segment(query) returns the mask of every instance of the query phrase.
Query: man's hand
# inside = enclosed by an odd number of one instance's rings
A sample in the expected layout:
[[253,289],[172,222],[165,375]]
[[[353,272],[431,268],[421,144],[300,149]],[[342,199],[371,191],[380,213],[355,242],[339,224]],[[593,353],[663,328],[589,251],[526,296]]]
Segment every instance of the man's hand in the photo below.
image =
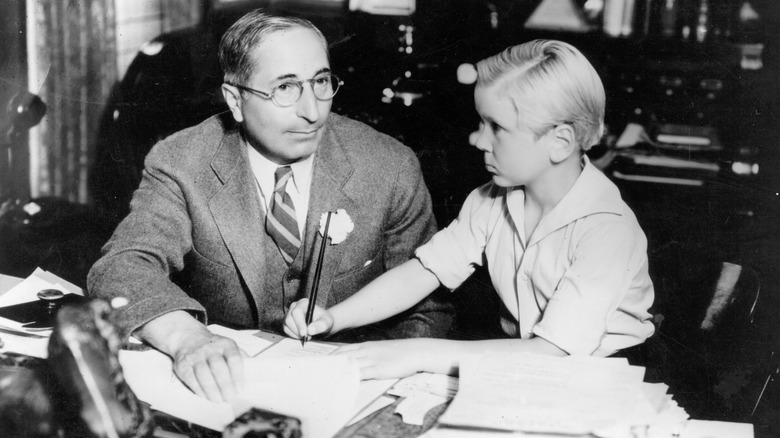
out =
[[194,393],[213,401],[226,401],[231,399],[242,385],[244,377],[243,368],[243,351],[230,339],[212,334],[206,327],[184,311],[175,311],[161,316],[147,323],[136,332],[139,337],[173,358],[173,369],[176,374]]
[[307,326],[306,321],[306,315],[309,299],[302,299],[292,304],[286,315],[284,323],[284,332],[289,336],[293,338],[298,339],[308,336],[312,336],[329,333],[333,329],[334,321],[332,314],[328,311],[318,306],[315,306],[311,324]]

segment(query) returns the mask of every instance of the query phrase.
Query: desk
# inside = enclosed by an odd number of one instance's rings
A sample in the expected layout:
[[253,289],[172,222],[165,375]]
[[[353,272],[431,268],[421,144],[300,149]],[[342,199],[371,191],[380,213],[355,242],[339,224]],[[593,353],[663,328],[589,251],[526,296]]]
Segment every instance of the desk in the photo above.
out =
[[[336,433],[335,438],[372,437],[382,438],[401,437],[413,437],[418,436],[434,426],[447,407],[446,403],[432,409],[426,414],[423,426],[417,426],[404,423],[398,415],[394,414],[395,409],[400,401],[396,402],[370,415],[366,418],[352,425],[343,428]],[[162,438],[182,438],[186,437],[201,438],[217,438],[221,436],[221,431],[215,431],[194,425],[161,412],[152,411],[156,426],[155,436]],[[690,438],[699,438],[705,436],[723,438],[737,436],[733,433],[723,431],[725,426],[736,425],[732,423],[725,423],[693,421],[701,429],[707,428],[707,434],[702,436],[700,430],[695,434],[682,433],[681,437]],[[0,274],[0,295],[22,280]],[[273,341],[279,341],[283,337],[278,335],[269,333],[257,333],[259,337]],[[746,437],[752,437],[752,427],[748,432],[743,426],[739,431],[739,436]],[[40,364],[41,359],[33,359],[35,363]],[[0,359],[7,355],[0,353]]]
[[[402,419],[394,413],[397,402],[372,414],[360,421],[341,430],[336,436],[340,438],[355,437],[404,437],[417,436],[433,426],[436,420],[444,411],[446,405],[439,406],[431,410],[427,415],[423,426],[417,426],[403,423]],[[192,424],[164,413],[152,410],[158,432],[157,436],[164,437],[178,437],[213,438],[221,436],[221,431],[215,431]],[[4,293],[20,283],[23,279],[0,274],[0,296]],[[284,337],[273,333],[259,332],[257,336],[273,342],[278,341]],[[42,359],[31,358],[33,363],[40,364]],[[0,358],[9,358],[5,353],[0,352]]]

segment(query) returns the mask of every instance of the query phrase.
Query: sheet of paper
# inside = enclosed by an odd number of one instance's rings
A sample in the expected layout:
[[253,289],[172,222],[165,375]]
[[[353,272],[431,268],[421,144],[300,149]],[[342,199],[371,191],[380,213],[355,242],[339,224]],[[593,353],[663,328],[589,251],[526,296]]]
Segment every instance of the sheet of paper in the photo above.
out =
[[357,368],[342,357],[330,356],[287,358],[270,358],[256,357],[245,360],[245,384],[232,404],[211,402],[192,393],[172,372],[172,363],[169,357],[155,350],[140,352],[121,350],[119,358],[128,383],[138,397],[158,410],[201,426],[220,431],[236,417],[250,408],[255,407],[297,417],[302,421],[304,437],[328,437],[343,427],[354,414],[354,406],[359,390],[359,374]]
[[12,352],[44,359],[48,358],[48,336],[44,338],[31,338],[18,336],[13,334],[9,334],[0,332],[0,338],[3,342],[3,346],[0,347],[0,351],[5,352]]
[[[332,435],[358,415],[367,415],[371,413],[367,408],[395,383],[398,379],[360,381],[358,369],[344,357],[329,355],[337,346],[313,342],[308,343],[302,349],[298,340],[284,339],[256,356],[245,361],[246,384],[233,405],[211,402],[193,393],[173,374],[171,358],[155,350],[143,351],[120,351],[120,361],[129,384],[140,399],[148,403],[155,409],[214,430],[221,430],[237,416],[253,406],[297,417],[304,423],[304,436],[316,437]],[[221,334],[234,335],[229,330],[217,329]],[[252,336],[254,342],[269,342]],[[376,410],[386,405],[377,403]]]
[[458,378],[442,374],[437,374],[425,372],[420,372],[404,378],[403,378],[392,387],[388,392],[390,394],[403,397],[408,396],[416,392],[423,392],[450,399],[454,397],[458,389]]
[[395,410],[402,418],[404,423],[422,426],[424,423],[425,416],[429,410],[448,401],[448,398],[435,395],[425,392],[418,391],[404,398],[398,405]]
[[235,418],[230,404],[212,402],[193,393],[173,374],[171,358],[155,350],[151,350],[140,352],[136,351],[120,350],[119,359],[127,382],[138,398],[150,404],[152,408],[204,427],[220,431]]
[[753,438],[754,434],[753,425],[748,423],[742,423],[715,421],[690,420],[686,425],[679,436],[682,438]]
[[530,354],[509,354],[493,352],[465,359],[461,364],[458,394],[440,419],[440,423],[458,426],[554,433],[584,434],[607,427],[630,413],[643,395],[641,388],[644,369],[627,365],[623,362],[606,359],[567,357],[561,358]]
[[[286,358],[315,357],[325,355],[329,355],[338,349],[338,345],[310,341],[305,344],[305,347],[301,345],[300,340],[296,340],[291,338],[283,338],[277,343],[263,351],[261,355],[266,358]],[[368,407],[398,381],[398,379],[382,379],[380,380],[364,380],[360,382],[359,392],[353,410],[353,419],[360,415],[367,416],[372,412],[365,412]],[[377,410],[384,406],[377,405]]]
[[527,433],[516,431],[490,431],[482,429],[469,429],[451,428],[441,426],[430,429],[418,438],[488,438],[492,437],[501,438],[592,438],[592,435],[565,436],[545,434]]
[[[38,268],[28,277],[0,296],[0,306],[6,306],[38,300],[37,293],[44,289],[57,289],[65,293],[72,293],[83,296],[83,290],[51,273]],[[29,332],[44,337],[44,339],[17,336],[12,334],[0,333],[0,339],[3,339],[4,346],[0,348],[0,351],[5,351],[23,354],[45,359],[47,355],[48,338],[51,334],[52,330]],[[12,329],[24,331],[21,323],[5,318],[0,317],[0,326]]]
[[650,425],[647,431],[647,438],[660,438],[679,437],[687,422],[690,417],[684,409],[680,407],[670,394],[667,393],[664,404],[654,423]]
[[235,330],[216,324],[212,324],[207,327],[214,334],[232,339],[247,355],[251,357],[256,355],[267,348],[274,344],[273,342],[268,340],[257,337],[252,334],[258,330]]
[[84,295],[83,291],[79,288],[56,276],[48,272],[38,268],[29,276],[10,290],[0,296],[0,306],[5,306],[38,300],[37,293],[43,289],[57,289],[65,293],[73,293],[79,295]]
[[306,343],[305,347],[301,345],[300,340],[289,338],[284,338],[262,353],[265,358],[278,357],[290,358],[295,357],[309,357],[327,355],[338,349],[338,345],[310,341]]
[[239,415],[253,406],[299,418],[302,423],[303,436],[315,438],[327,438],[332,436],[354,416],[354,408],[360,385],[359,371],[356,365],[348,361],[345,357],[331,356],[284,358],[266,358],[261,355],[245,361],[245,368],[248,378],[246,384],[239,394],[234,404],[235,414]]

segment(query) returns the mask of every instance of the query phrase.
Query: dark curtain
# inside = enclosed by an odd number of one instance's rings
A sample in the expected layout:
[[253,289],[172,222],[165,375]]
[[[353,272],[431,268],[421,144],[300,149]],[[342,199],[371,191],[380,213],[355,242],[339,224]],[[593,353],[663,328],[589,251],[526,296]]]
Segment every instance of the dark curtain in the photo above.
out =
[[114,2],[99,0],[53,0],[44,2],[33,2],[33,9],[27,14],[34,14],[34,55],[38,59],[36,76],[43,79],[39,93],[48,108],[47,114],[34,134],[33,155],[37,157],[35,177],[40,195],[56,196],[74,202],[88,202],[87,177],[92,154],[91,147],[102,109],[117,78]]

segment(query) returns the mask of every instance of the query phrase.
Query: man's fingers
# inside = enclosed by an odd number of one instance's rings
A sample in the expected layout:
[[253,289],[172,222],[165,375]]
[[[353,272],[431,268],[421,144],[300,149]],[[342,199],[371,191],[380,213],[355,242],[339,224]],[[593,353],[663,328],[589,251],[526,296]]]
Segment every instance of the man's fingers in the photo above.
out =
[[220,393],[222,400],[231,400],[236,393],[232,375],[225,358],[221,356],[213,356],[208,359],[208,364],[212,375]]
[[226,359],[228,367],[237,391],[243,386],[244,382],[244,366],[243,355],[228,355]]
[[206,398],[206,395],[200,385],[195,375],[193,367],[188,365],[189,366],[184,366],[177,370],[177,374],[180,379],[189,389],[199,396]]
[[221,392],[215,380],[208,362],[199,362],[194,365],[195,378],[196,377],[206,397],[207,398],[212,401],[223,401]]

